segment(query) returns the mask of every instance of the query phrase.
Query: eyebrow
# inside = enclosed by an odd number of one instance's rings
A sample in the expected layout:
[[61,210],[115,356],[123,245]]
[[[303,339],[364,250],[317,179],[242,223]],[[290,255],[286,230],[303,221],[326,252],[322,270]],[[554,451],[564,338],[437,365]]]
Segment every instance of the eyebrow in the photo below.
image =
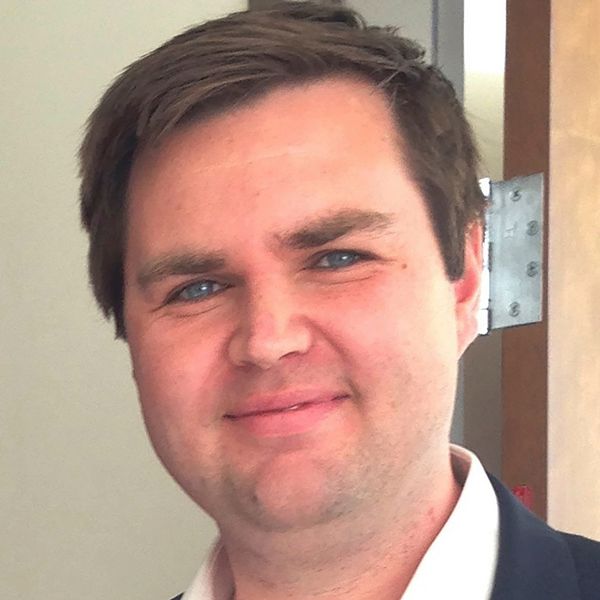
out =
[[326,215],[310,221],[299,229],[274,235],[279,245],[286,248],[297,250],[316,248],[340,238],[350,233],[363,232],[381,233],[390,228],[394,222],[392,215],[384,213],[359,209],[346,209],[330,215]]
[[[273,236],[277,246],[293,250],[315,249],[351,233],[360,232],[381,233],[389,229],[395,221],[392,215],[379,212],[357,209],[347,209],[313,219],[296,229],[278,233]],[[199,275],[224,269],[227,265],[225,254],[221,252],[188,252],[184,251],[162,255],[144,265],[137,275],[137,283],[143,289],[171,276],[182,275]]]
[[180,252],[182,253],[166,254],[144,265],[137,275],[137,283],[142,289],[146,289],[151,285],[171,276],[180,275],[195,275],[223,269],[226,265],[226,260],[224,256],[218,253],[212,253]]

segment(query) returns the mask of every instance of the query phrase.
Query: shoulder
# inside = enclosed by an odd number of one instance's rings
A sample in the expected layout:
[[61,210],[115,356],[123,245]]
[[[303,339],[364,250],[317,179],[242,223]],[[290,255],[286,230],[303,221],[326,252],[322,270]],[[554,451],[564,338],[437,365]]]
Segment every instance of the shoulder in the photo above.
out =
[[559,532],[549,526],[524,507],[502,483],[490,476],[498,500],[499,516],[499,540],[498,559],[493,600],[563,600],[567,598],[581,600],[598,600],[600,596],[600,543],[581,537]]
[[581,591],[584,597],[600,597],[600,542],[595,541],[581,536],[561,532],[561,535],[568,545],[575,564],[575,569],[577,573]]

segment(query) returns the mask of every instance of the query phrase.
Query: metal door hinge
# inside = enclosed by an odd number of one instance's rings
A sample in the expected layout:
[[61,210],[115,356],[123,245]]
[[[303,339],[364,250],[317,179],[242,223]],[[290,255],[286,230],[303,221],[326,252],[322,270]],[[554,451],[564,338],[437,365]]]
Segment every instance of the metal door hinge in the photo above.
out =
[[487,178],[480,181],[481,188],[488,200],[484,246],[484,266],[481,301],[479,316],[479,333],[485,334],[491,330],[542,321],[543,275],[543,231],[543,207],[544,187],[543,174],[537,174],[494,183]]

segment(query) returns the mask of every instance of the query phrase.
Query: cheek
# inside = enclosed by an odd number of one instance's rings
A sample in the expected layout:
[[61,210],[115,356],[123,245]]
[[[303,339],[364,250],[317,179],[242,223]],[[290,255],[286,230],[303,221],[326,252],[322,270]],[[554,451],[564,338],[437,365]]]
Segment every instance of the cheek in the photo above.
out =
[[322,322],[331,322],[341,334],[353,339],[353,345],[374,355],[400,352],[406,355],[424,353],[434,358],[437,353],[455,360],[456,348],[456,326],[453,301],[452,287],[441,277],[431,280],[413,278],[405,280],[386,274],[365,283],[362,287],[354,286],[351,292],[339,294],[323,303]]
[[361,290],[356,289],[352,295],[338,297],[335,302],[327,305],[322,315],[323,330],[331,345],[337,348],[345,365],[349,367],[349,374],[369,397],[369,390],[377,389],[392,402],[411,403],[411,409],[425,397],[433,403],[452,401],[456,374],[456,333],[451,288],[443,283],[431,285],[426,281],[398,282],[397,278],[383,278]]
[[200,352],[197,347],[192,348],[189,344],[168,342],[163,338],[147,335],[143,339],[132,336],[130,347],[135,378],[143,417],[150,441],[157,455],[167,470],[188,492],[207,478],[216,477],[215,466],[219,464],[221,448],[219,435],[223,404],[219,398],[218,367],[211,352]]
[[212,384],[218,376],[220,362],[216,359],[214,349],[207,344],[192,343],[194,336],[179,336],[160,334],[155,330],[141,335],[133,335],[129,341],[134,375],[144,416],[148,424],[167,427],[173,422],[208,425],[215,419],[219,409],[212,389],[219,386]]

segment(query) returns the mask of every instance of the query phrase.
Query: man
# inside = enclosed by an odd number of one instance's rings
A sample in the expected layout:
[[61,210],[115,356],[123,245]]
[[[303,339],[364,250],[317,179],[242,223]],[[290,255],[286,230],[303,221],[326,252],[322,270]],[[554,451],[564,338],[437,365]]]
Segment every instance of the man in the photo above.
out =
[[591,598],[600,593],[598,544],[551,530],[520,506],[498,482],[488,479],[474,454],[448,444],[458,360],[476,334],[484,202],[477,183],[477,155],[469,128],[452,89],[438,70],[424,63],[420,48],[390,31],[366,27],[358,15],[337,5],[289,2],[269,11],[243,12],[189,30],[129,67],[106,93],[91,118],[82,150],[82,217],[90,236],[90,274],[98,302],[129,346],[146,427],[160,460],[191,498],[218,522],[220,538],[183,600],[323,599],[512,598]]

